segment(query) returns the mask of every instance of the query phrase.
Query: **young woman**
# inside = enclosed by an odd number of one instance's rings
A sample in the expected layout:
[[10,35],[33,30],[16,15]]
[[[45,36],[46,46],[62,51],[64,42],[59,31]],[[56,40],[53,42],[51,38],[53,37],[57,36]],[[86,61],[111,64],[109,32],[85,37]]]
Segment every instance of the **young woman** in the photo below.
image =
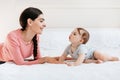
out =
[[100,63],[106,61],[117,61],[119,60],[118,57],[115,57],[100,53],[100,52],[88,47],[88,46],[85,45],[89,39],[89,32],[86,30],[82,28],[77,28],[70,34],[69,39],[69,41],[72,43],[69,45],[68,46],[65,50],[61,57],[60,57],[59,61],[62,62],[65,60],[68,55],[70,55],[73,60],[75,60],[75,62],[71,63],[67,62],[66,64],[69,66],[75,66],[79,65],[84,62],[85,63],[90,63],[94,62],[95,63]]
[[[8,34],[5,42],[0,44],[0,60],[2,64],[2,61],[9,61],[7,62],[11,61],[18,65],[26,65],[39,64],[39,63],[41,64],[45,62],[46,62],[46,58],[41,58],[40,54],[40,50],[38,49],[40,49],[38,45],[39,41],[39,34],[42,34],[43,29],[46,27],[44,16],[42,12],[42,11],[37,8],[31,7],[29,7],[25,9],[21,14],[19,19],[20,23],[20,24],[22,28],[17,29],[12,31]],[[34,58],[32,60],[28,60],[26,61],[25,59],[31,56],[33,55]]]

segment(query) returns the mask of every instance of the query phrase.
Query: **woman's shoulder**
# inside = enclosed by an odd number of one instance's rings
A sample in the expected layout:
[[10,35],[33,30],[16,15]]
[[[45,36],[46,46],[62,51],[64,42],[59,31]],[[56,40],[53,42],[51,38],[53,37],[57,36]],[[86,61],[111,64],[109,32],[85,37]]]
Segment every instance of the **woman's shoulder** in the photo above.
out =
[[16,37],[19,37],[20,35],[20,31],[22,30],[19,29],[15,29],[17,30],[10,31],[7,36],[8,37],[14,37],[12,36]]
[[8,33],[8,35],[16,35],[20,34],[20,29],[15,29],[17,30],[13,30]]

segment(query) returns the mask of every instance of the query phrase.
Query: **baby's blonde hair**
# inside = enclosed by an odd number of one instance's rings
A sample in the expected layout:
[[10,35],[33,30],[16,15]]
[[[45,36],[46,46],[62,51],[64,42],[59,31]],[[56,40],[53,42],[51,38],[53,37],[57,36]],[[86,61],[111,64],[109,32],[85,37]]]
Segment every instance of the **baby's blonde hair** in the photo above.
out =
[[79,33],[79,35],[80,33],[81,35],[80,30],[82,30],[85,32],[82,34],[83,44],[86,44],[88,42],[89,38],[89,32],[83,28],[79,28],[81,27],[77,28],[77,29]]

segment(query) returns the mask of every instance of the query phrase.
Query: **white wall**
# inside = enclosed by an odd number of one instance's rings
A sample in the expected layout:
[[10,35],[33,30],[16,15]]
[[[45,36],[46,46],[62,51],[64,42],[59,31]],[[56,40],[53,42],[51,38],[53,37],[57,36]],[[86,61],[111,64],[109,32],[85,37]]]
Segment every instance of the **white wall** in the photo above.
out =
[[90,27],[110,27],[120,27],[120,0],[0,0],[0,35],[0,41],[3,40],[8,32],[14,29],[19,28],[19,16],[22,10],[26,8],[27,7],[31,6],[39,8],[44,12],[45,17],[47,25],[47,28],[53,28],[68,27],[72,27],[72,28],[77,26]]

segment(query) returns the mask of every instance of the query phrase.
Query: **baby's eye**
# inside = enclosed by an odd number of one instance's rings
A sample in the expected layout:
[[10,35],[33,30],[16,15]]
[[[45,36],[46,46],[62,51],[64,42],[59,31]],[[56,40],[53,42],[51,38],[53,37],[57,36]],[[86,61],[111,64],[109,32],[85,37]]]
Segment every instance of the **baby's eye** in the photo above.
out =
[[73,33],[73,35],[76,35],[76,33]]

